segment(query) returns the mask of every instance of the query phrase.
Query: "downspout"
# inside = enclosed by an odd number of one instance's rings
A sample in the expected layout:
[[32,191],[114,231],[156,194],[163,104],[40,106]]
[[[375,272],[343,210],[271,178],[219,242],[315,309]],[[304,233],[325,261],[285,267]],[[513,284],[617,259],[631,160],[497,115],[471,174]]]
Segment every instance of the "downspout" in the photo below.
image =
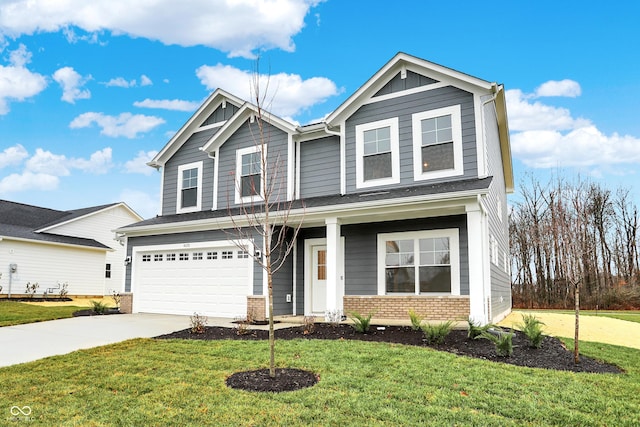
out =
[[328,124],[325,122],[323,122],[324,126],[324,131],[329,134],[341,137],[341,132],[330,130]]

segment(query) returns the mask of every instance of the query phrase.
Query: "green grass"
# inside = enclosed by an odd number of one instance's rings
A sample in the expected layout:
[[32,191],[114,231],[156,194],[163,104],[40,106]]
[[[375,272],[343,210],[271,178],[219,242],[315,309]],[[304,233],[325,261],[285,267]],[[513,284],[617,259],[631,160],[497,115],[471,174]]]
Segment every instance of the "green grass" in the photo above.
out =
[[[596,312],[595,310],[580,310],[580,315],[591,316],[598,316],[614,318],[616,319],[640,323],[640,311],[604,311],[600,310]],[[529,312],[552,313],[567,314],[574,315],[576,311],[570,310],[556,310],[548,309],[540,310],[518,309],[513,309],[517,311]]]
[[0,301],[0,326],[7,326],[30,323],[72,317],[73,312],[83,309],[82,307],[74,306],[70,306],[48,307],[28,304],[12,301]]
[[407,426],[426,425],[529,426],[552,425],[593,426],[597,425],[636,426],[640,409],[640,350],[586,342],[581,344],[582,352],[612,362],[626,369],[626,374],[580,374],[525,368],[462,357],[418,347],[356,341],[293,340],[277,342],[276,355],[277,365],[311,370],[320,376],[320,382],[312,388],[278,394],[245,392],[226,388],[224,379],[234,372],[265,367],[268,359],[267,342],[231,341],[196,341],[139,339],[0,369],[2,422],[12,406],[31,406],[31,425],[84,426],[132,425],[174,426],[178,425],[291,426],[326,425]]

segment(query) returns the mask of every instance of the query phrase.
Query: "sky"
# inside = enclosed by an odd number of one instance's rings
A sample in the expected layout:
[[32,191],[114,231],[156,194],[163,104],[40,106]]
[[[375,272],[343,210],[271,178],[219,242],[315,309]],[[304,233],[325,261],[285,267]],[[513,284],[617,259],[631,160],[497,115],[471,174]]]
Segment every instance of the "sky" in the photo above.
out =
[[123,201],[147,219],[159,212],[160,173],[146,165],[191,116],[212,91],[219,87],[244,98],[248,97],[251,78],[255,71],[270,78],[271,112],[301,125],[316,121],[329,114],[399,51],[505,86],[516,187],[513,199],[518,200],[518,185],[530,174],[543,181],[553,174],[585,177],[611,189],[626,188],[639,206],[640,117],[640,2],[612,2],[608,8],[592,1],[476,2],[357,0],[135,0],[0,0],[0,199],[65,210]]

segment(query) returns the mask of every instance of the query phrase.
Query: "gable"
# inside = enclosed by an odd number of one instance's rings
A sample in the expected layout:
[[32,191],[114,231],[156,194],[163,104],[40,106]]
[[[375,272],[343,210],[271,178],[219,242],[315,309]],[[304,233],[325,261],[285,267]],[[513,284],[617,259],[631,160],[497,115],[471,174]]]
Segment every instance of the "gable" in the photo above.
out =
[[229,102],[223,101],[205,121],[201,124],[200,129],[207,126],[224,122],[230,119],[239,109],[239,107]]
[[438,80],[417,73],[409,70],[405,70],[397,73],[395,77],[394,77],[377,92],[373,96],[374,98],[380,96],[425,86],[431,84],[438,83]]

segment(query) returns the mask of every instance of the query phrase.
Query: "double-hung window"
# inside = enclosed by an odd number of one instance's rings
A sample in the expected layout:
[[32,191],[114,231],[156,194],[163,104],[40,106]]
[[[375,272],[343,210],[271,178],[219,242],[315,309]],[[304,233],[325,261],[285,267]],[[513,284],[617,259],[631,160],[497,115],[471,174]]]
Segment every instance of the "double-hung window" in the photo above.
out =
[[452,176],[463,174],[463,157],[460,106],[447,107],[418,113],[412,115],[414,165],[414,179],[421,180]]
[[[262,165],[262,150],[260,146],[239,149],[236,153],[236,176],[237,178],[235,203],[253,202],[254,198],[263,199],[262,191],[263,187],[262,178],[263,180]],[[265,145],[264,150],[267,150]]]
[[414,232],[382,234],[378,234],[378,290],[380,295],[423,294],[444,294],[459,295],[460,291],[459,275],[459,253],[458,230],[453,229]]
[[399,168],[399,147],[398,118],[393,118],[355,126],[356,136],[356,184],[358,188],[363,188],[381,185],[400,183]]
[[198,211],[201,209],[202,183],[202,162],[196,162],[179,166],[178,171],[178,190],[177,213],[182,213]]

